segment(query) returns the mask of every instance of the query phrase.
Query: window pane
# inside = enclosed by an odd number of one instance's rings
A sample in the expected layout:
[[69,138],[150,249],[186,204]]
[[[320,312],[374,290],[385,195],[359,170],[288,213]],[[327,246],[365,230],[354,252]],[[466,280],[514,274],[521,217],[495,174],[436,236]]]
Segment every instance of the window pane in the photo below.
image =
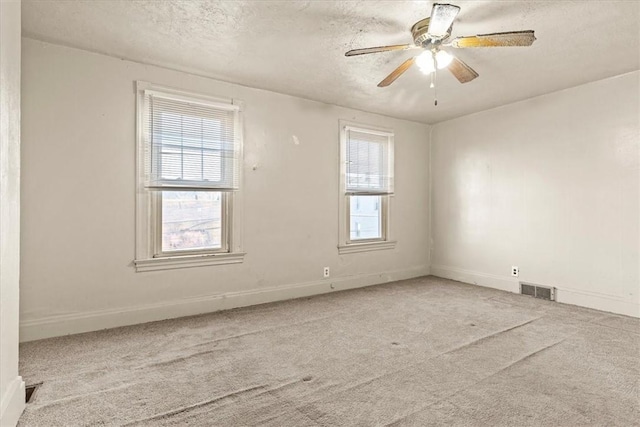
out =
[[350,196],[350,240],[373,239],[382,239],[382,231],[381,196]]
[[222,247],[222,192],[207,192],[203,191],[192,192],[164,191],[162,195],[162,252],[190,250],[218,249]]
[[351,138],[348,143],[347,158],[347,188],[352,189],[362,189],[379,190],[383,189],[383,169],[384,145],[379,143],[372,143]]
[[148,126],[150,149],[146,153],[148,165],[150,169],[149,182],[152,186],[188,185],[214,189],[219,188],[237,188],[238,181],[237,160],[240,154],[236,133],[237,112],[230,110],[153,95],[149,95],[147,99],[148,107]]
[[393,193],[393,170],[391,148],[392,148],[391,135],[384,135],[351,129],[347,129],[346,138],[346,191],[356,193],[368,192]]

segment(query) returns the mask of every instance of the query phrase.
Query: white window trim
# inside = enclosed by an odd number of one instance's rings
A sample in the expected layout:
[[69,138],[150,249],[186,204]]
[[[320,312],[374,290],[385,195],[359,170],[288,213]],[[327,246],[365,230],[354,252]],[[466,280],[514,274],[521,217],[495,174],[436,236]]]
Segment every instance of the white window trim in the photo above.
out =
[[346,155],[347,129],[355,129],[366,132],[376,133],[390,137],[390,149],[394,151],[394,134],[392,129],[383,128],[375,126],[342,120],[339,120],[340,142],[339,160],[340,164],[339,195],[339,243],[337,247],[340,255],[362,252],[395,249],[397,242],[392,237],[392,228],[390,227],[392,214],[392,204],[393,195],[387,195],[382,197],[382,238],[373,240],[350,240],[349,227],[350,214],[349,203],[349,195],[345,194],[346,178]]
[[[239,190],[227,193],[228,248],[228,252],[194,253],[189,253],[173,256],[154,257],[156,250],[155,226],[158,222],[154,216],[159,200],[157,193],[146,188],[144,172],[145,168],[143,130],[143,115],[144,91],[154,90],[183,99],[199,100],[210,105],[225,105],[231,108],[238,108],[241,112],[244,106],[241,100],[211,97],[157,85],[142,81],[136,81],[136,103],[137,109],[136,130],[136,248],[134,264],[137,272],[226,264],[243,263],[245,253],[242,249],[242,229],[241,225],[243,214],[242,170],[239,175]],[[242,114],[239,118],[240,139],[243,133]]]

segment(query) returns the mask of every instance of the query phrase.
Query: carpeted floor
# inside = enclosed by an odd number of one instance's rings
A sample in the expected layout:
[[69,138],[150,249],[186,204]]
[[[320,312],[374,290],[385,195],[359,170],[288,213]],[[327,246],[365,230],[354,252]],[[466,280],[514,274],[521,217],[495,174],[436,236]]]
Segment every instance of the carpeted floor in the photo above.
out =
[[21,426],[133,425],[160,426],[242,426],[246,425],[297,426],[451,425],[464,426],[615,426],[640,425],[640,320],[516,295],[432,277],[426,277],[361,289],[192,317],[21,344],[20,369],[26,383],[44,382],[21,418]]

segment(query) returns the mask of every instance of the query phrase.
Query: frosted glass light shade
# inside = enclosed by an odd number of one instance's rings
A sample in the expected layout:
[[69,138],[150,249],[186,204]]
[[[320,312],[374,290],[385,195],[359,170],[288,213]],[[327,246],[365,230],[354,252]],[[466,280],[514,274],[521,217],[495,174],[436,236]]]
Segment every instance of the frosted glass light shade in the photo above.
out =
[[416,63],[420,70],[423,74],[427,75],[434,71],[434,66],[432,54],[430,51],[425,51],[416,57]]
[[[431,51],[425,51],[416,58],[416,62],[421,72],[427,75],[434,71],[434,66],[433,55]],[[444,51],[439,50],[435,55],[437,66],[438,69],[442,69],[448,66],[451,62],[453,58],[450,54]]]
[[442,69],[447,67],[451,62],[453,58],[450,54],[445,51],[441,50],[437,52],[436,56],[436,60],[438,69]]

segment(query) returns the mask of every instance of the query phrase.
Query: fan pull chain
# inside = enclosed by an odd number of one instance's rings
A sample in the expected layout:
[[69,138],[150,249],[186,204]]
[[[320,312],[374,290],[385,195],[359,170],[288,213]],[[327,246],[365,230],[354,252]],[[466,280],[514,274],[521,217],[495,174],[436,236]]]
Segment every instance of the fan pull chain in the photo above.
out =
[[436,56],[435,52],[432,52],[433,62],[433,66],[434,70],[432,76],[432,86],[434,89],[434,106],[438,106],[437,95],[437,65]]
[[437,69],[433,71],[434,79],[434,106],[436,106],[438,105],[437,96]]

